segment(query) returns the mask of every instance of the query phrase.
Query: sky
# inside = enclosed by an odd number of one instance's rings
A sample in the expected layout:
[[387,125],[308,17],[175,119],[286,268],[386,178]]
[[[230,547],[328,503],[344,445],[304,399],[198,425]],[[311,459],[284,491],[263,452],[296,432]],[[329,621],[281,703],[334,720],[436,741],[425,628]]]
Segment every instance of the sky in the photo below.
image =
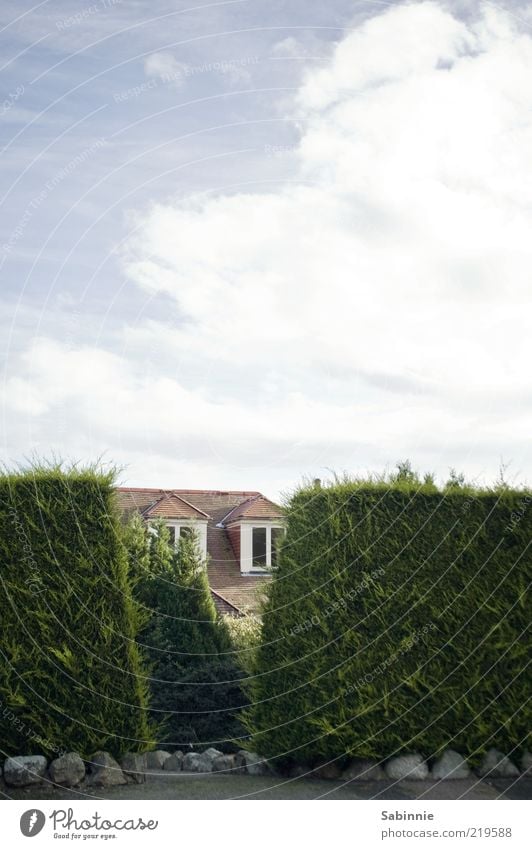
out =
[[215,3],[107,0],[88,2],[5,0],[0,7],[2,101],[0,105],[1,460],[10,467],[36,457],[117,465],[120,483],[138,486],[259,490],[276,499],[305,479],[382,471],[409,457],[414,467],[444,480],[452,467],[481,483],[493,481],[503,463],[512,482],[531,482],[532,244],[532,11],[529,4],[458,2],[362,2],[358,0],[221,0]]

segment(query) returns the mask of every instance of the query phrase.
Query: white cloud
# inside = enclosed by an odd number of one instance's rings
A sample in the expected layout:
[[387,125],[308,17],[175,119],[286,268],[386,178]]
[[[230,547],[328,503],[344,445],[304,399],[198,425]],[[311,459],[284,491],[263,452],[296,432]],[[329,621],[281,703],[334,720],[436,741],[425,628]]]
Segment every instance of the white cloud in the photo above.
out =
[[[297,152],[297,179],[279,190],[196,196],[174,202],[159,203],[135,217],[123,265],[130,280],[151,295],[164,295],[176,306],[166,322],[146,324],[126,334],[127,358],[92,351],[66,352],[46,347],[11,387],[11,397],[24,409],[37,413],[60,402],[82,411],[98,444],[113,421],[124,455],[142,451],[162,457],[174,474],[221,469],[232,485],[258,486],[266,478],[280,485],[323,466],[367,468],[408,455],[439,471],[460,463],[468,472],[495,471],[501,456],[529,463],[527,443],[532,405],[528,385],[532,342],[528,271],[532,263],[530,195],[532,174],[531,37],[516,30],[513,18],[489,6],[467,25],[435,3],[398,5],[353,29],[337,46],[327,65],[307,72],[292,109],[304,128]],[[157,53],[147,63],[147,73],[161,73],[169,57]],[[150,370],[140,355],[150,351]]]
[[180,62],[169,52],[164,51],[162,52],[156,52],[146,57],[144,61],[144,71],[147,77],[163,77],[179,84],[183,82],[187,66]]

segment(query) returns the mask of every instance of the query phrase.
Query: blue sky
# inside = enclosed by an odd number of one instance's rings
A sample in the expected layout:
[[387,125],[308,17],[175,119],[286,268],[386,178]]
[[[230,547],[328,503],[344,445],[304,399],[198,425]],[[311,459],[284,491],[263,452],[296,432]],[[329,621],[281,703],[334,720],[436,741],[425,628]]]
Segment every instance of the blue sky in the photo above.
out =
[[518,480],[530,479],[530,250],[531,66],[530,11],[525,4],[305,2],[144,3],[99,1],[93,3],[45,2],[38,4],[3,2],[0,12],[2,77],[0,225],[1,324],[4,356],[2,460],[9,465],[35,454],[88,461],[100,457],[123,466],[122,481],[153,486],[257,488],[275,496],[307,476],[326,477],[329,471],[378,471],[404,457],[443,477],[452,465],[481,480],[492,480],[502,459]]

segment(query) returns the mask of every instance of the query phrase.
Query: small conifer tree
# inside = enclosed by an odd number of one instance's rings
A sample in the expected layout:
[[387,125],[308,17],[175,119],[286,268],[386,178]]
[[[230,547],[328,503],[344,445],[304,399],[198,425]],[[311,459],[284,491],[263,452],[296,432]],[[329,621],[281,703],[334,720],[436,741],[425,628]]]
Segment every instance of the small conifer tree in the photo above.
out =
[[151,669],[150,688],[153,719],[165,726],[159,743],[178,748],[188,744],[205,745],[216,743],[226,749],[234,748],[229,741],[244,732],[236,716],[245,701],[240,685],[243,672],[233,661],[234,653],[228,629],[218,615],[209,589],[206,564],[194,534],[180,537],[177,547],[172,547],[167,526],[160,520],[149,527],[147,535],[147,556],[140,542],[139,528],[135,526],[129,530],[127,538],[130,554],[139,572],[135,585],[137,597],[149,615],[141,639]]

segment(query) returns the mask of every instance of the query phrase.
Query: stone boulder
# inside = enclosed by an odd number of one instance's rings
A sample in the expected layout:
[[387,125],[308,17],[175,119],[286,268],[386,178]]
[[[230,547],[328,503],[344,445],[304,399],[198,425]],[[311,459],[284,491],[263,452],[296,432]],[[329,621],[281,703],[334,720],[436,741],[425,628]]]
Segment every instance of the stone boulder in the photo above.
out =
[[49,777],[53,783],[66,787],[75,787],[81,783],[85,777],[85,764],[79,754],[71,752],[67,753],[52,761],[49,767]]
[[127,784],[127,780],[121,768],[117,762],[108,752],[98,751],[91,758],[89,762],[90,772],[88,779],[88,785],[93,786],[107,787]]
[[532,753],[526,749],[522,756],[521,761],[521,770],[523,774],[528,775],[532,775]]
[[133,784],[138,784],[145,783],[146,779],[146,775],[147,763],[146,754],[127,753],[121,758],[120,765],[128,783]]
[[[294,764],[285,771],[285,774],[290,778],[305,778],[311,777],[313,770],[314,769],[307,764]],[[246,771],[245,763],[241,771]]]
[[394,780],[422,780],[429,777],[429,771],[427,765],[420,754],[413,753],[413,754],[400,755],[389,760],[386,764],[385,769],[385,773],[388,778]]
[[378,762],[369,759],[359,758],[354,758],[342,772],[341,778],[345,781],[380,781],[386,778],[384,770]]
[[236,766],[235,761],[235,755],[224,755],[223,754],[215,758],[212,765],[212,772],[222,772],[233,773],[239,771]]
[[163,768],[166,771],[177,772],[182,770],[184,755],[182,751],[175,751],[170,757],[165,760]]
[[170,757],[170,753],[166,751],[162,750],[155,750],[157,751],[148,752],[146,755],[146,763],[148,769],[158,770],[162,770],[164,766],[165,761]]
[[477,773],[480,777],[501,778],[511,778],[519,776],[520,773],[517,767],[513,764],[509,758],[495,748],[491,748],[484,756]]
[[220,751],[212,747],[210,747],[202,753],[204,755],[208,757],[209,757],[212,762],[222,755],[223,753]]
[[245,750],[240,750],[235,757],[236,766],[248,774],[258,776],[270,774],[270,769],[267,761],[262,758],[255,753],[249,752]]
[[33,756],[19,756],[7,758],[4,764],[4,779],[7,785],[17,787],[23,787],[42,783],[47,769],[47,761],[44,756],[37,755]]
[[329,762],[331,763],[326,763],[315,768],[312,772],[310,777],[323,780],[341,780],[342,771],[337,762]]
[[471,771],[466,760],[457,752],[449,748],[436,760],[432,767],[431,776],[434,780],[465,779],[471,777]]
[[210,755],[205,752],[199,753],[192,752],[185,755],[182,762],[182,769],[184,772],[201,773],[207,773],[212,772],[213,766],[213,760]]

